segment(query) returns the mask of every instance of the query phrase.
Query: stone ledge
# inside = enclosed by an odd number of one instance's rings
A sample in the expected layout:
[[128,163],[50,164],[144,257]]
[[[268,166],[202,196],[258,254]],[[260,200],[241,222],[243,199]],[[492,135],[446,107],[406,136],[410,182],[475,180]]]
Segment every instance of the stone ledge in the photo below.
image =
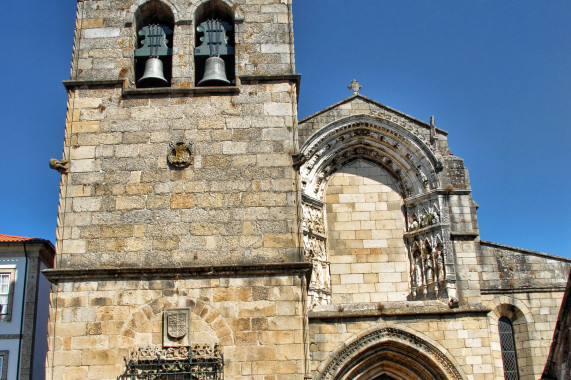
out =
[[507,249],[511,251],[514,251],[521,254],[530,254],[548,259],[552,259],[560,261],[571,262],[571,258],[568,258],[542,252],[530,250],[503,244],[482,240],[480,242],[481,246],[486,246],[496,248]]
[[[430,302],[433,304],[427,305],[423,302],[422,305],[400,305],[393,307],[389,304],[380,304],[384,306],[381,308],[376,304],[368,305],[372,307],[357,308],[342,310],[332,310],[308,311],[308,319],[340,319],[355,318],[372,317],[409,316],[444,315],[451,314],[486,314],[492,310],[482,304],[471,306],[462,306],[451,309],[446,305],[440,302]],[[345,305],[331,305],[328,307],[336,307],[339,309]]]
[[426,192],[421,194],[414,195],[405,199],[405,204],[413,204],[417,202],[421,202],[425,200],[430,198],[435,195],[442,195],[446,196],[455,195],[469,195],[473,192],[469,189],[448,189],[438,188]]
[[437,223],[428,226],[404,232],[403,236],[406,238],[411,238],[417,235],[422,235],[427,233],[433,230],[439,230],[443,228],[444,227],[450,227],[450,223]]
[[453,239],[474,239],[480,235],[477,231],[451,231],[449,236]]
[[299,88],[301,78],[301,74],[280,74],[276,75],[242,75],[238,76],[241,82],[280,82],[282,81],[295,82]]
[[79,269],[48,269],[41,271],[50,282],[56,282],[60,280],[87,279],[92,280],[98,279],[121,278],[139,278],[160,277],[164,278],[197,277],[219,277],[224,276],[229,277],[251,275],[275,275],[304,274],[309,281],[312,267],[311,263],[300,262],[296,263],[261,264],[243,265],[227,265],[184,267],[139,268],[101,268]]
[[136,89],[123,89],[123,97],[151,95],[202,95],[225,94],[238,94],[240,91],[239,87],[235,86],[221,86],[219,87],[191,87],[187,88],[171,87],[144,88]]
[[[129,89],[123,88],[123,96],[144,95],[169,94],[233,94],[241,92],[239,86],[214,86],[212,87],[191,87],[187,88],[177,87],[137,88],[133,88]],[[261,82],[265,83],[274,82],[294,82],[299,89],[301,74],[280,74],[278,75],[246,75],[238,76],[239,81],[244,83],[255,82]],[[79,87],[111,87],[124,86],[125,79],[113,79],[111,80],[63,80],[62,82],[65,88],[69,90]]]
[[1,334],[0,336],[0,340],[15,339],[21,339],[22,337],[22,335],[18,334]]
[[67,90],[72,90],[76,88],[85,86],[90,87],[112,87],[123,86],[124,81],[122,78],[117,80],[67,80],[61,81],[66,89]]
[[565,286],[560,286],[538,287],[525,287],[519,286],[516,288],[481,288],[481,295],[489,295],[500,294],[502,295],[516,293],[535,293],[550,292],[548,293],[555,292],[565,292]]

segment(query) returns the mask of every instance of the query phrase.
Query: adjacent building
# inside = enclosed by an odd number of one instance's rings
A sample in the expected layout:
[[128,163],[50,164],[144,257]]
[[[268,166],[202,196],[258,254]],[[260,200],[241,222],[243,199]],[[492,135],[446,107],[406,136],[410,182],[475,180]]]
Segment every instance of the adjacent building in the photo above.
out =
[[34,379],[45,378],[45,359],[48,348],[47,336],[50,284],[41,271],[48,268],[53,268],[55,252],[53,245],[47,240],[0,234],[0,379]]
[[469,177],[462,159],[450,153],[446,132],[432,121],[424,122],[362,95],[356,80],[350,85],[353,95],[300,121],[296,113],[300,76],[295,72],[291,0],[79,0],[70,80],[64,81],[69,97],[62,159],[49,164],[61,172],[56,265],[45,273],[53,285],[50,320],[47,379],[132,379],[152,376],[221,379],[463,379],[538,379],[545,367],[571,260],[481,240]]

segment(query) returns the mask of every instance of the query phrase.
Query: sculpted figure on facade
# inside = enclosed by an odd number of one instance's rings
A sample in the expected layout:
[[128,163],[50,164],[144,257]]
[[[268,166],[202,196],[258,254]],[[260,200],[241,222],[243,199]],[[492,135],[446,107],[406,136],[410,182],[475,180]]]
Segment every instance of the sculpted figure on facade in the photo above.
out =
[[325,241],[314,236],[304,235],[305,258],[311,262],[313,269],[310,282],[310,288],[308,294],[308,307],[311,309],[316,306],[329,304],[330,300],[330,274],[328,257],[325,246]]
[[419,224],[417,218],[415,214],[412,214],[409,218],[409,231],[415,230],[419,228]]
[[432,249],[428,241],[425,241],[423,252],[423,259],[425,279],[425,284],[428,285],[434,282],[434,270],[433,272],[434,265],[433,260]]
[[436,272],[437,280],[440,281],[444,281],[445,279],[445,275],[444,260],[443,256],[444,252],[443,251],[443,247],[442,243],[438,243],[435,250],[435,260]]
[[325,230],[323,220],[323,210],[306,204],[303,204],[303,214],[304,226],[306,230],[312,233],[324,234]]

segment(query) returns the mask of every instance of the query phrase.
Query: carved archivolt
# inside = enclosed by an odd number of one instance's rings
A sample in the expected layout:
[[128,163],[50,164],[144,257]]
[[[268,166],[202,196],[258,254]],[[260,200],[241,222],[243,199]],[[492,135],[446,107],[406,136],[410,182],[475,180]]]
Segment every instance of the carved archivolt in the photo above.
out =
[[[306,259],[314,264],[314,277],[311,282],[315,292],[310,295],[310,307],[329,302],[328,270],[329,266],[323,208],[325,188],[330,176],[353,161],[363,159],[383,167],[396,179],[400,187],[398,191],[403,195],[407,214],[407,230],[404,235],[407,244],[410,267],[411,299],[443,299],[455,297],[455,271],[449,232],[450,226],[447,201],[443,193],[438,173],[442,168],[442,155],[428,140],[430,136],[421,134],[418,127],[398,115],[377,114],[354,116],[336,121],[320,130],[307,140],[296,159],[299,164],[303,195],[303,209]],[[312,253],[323,249],[322,259]]]
[[382,166],[397,178],[403,188],[403,194],[407,197],[424,193],[429,190],[440,187],[440,181],[437,173],[441,170],[441,155],[429,144],[408,130],[396,125],[392,122],[366,116],[356,116],[345,119],[339,120],[320,130],[305,143],[300,153],[305,161],[300,169],[303,190],[306,195],[322,200],[324,188],[328,177],[342,167],[356,159],[366,159]]
[[[413,333],[395,328],[389,327],[373,331],[369,333],[338,351],[325,367],[320,371],[316,378],[322,380],[344,379],[357,368],[367,361],[378,364],[384,360],[383,355],[392,356],[392,360],[398,359],[403,365],[407,365],[412,368],[416,367],[423,368],[419,378],[436,379],[448,379],[463,380],[464,378],[450,358],[434,345],[422,339]],[[389,350],[382,350],[385,346]]]

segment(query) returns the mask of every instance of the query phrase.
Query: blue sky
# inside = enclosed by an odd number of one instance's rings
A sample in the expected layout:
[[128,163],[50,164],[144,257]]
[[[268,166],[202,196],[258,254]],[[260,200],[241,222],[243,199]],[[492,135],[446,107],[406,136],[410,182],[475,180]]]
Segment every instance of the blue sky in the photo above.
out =
[[[571,257],[571,203],[568,197],[571,181],[569,142],[571,138],[571,1],[538,1],[476,1],[294,0],[294,35],[296,46],[296,70],[302,75],[299,114],[301,119],[352,94],[346,87],[354,77],[363,85],[363,95],[425,121],[434,114],[437,126],[447,131],[452,153],[463,158],[470,172],[474,200],[481,206],[478,212],[481,239]],[[60,174],[48,168],[48,159],[61,157],[67,96],[60,80],[69,78],[76,0],[54,0],[50,2],[7,2],[4,6],[6,17],[4,28],[10,37],[1,55],[0,98],[1,125],[0,154],[3,164],[2,185],[0,189],[0,233],[55,239]]]

